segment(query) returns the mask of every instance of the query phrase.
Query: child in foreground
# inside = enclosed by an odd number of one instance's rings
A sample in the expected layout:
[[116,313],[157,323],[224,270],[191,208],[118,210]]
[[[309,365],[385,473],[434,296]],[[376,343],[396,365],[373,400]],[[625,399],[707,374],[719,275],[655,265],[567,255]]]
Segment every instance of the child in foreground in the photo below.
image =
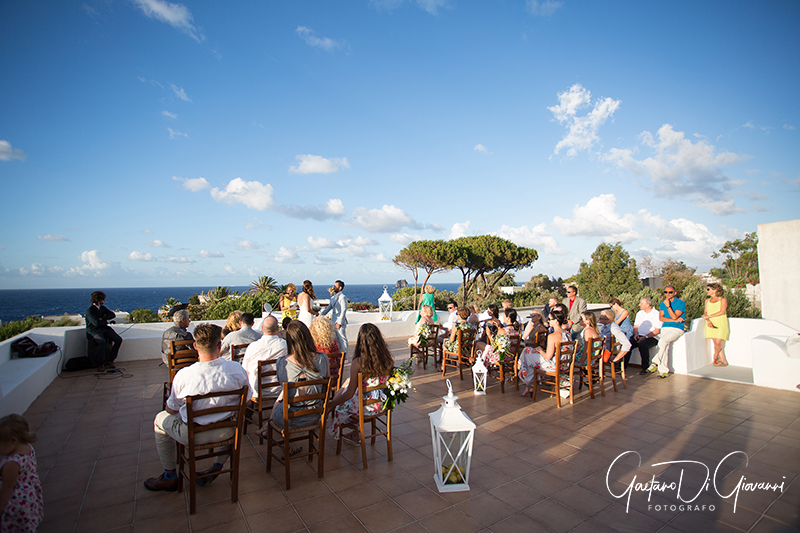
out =
[[36,435],[30,432],[28,422],[21,415],[13,414],[0,419],[0,453],[3,457],[0,461],[0,473],[3,477],[0,490],[0,532],[35,532],[43,518],[43,505],[41,484],[39,479],[35,451],[30,444],[36,440]]

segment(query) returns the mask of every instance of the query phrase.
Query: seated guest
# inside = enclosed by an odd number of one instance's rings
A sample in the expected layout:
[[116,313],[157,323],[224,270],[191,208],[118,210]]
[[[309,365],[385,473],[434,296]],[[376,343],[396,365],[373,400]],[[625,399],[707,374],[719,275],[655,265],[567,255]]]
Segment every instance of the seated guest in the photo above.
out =
[[241,327],[241,319],[242,311],[236,310],[231,312],[228,316],[226,320],[226,324],[222,330],[222,337],[223,339],[230,333],[237,330]]
[[[358,421],[359,399],[356,395],[359,373],[364,381],[364,387],[370,387],[382,384],[386,382],[393,370],[393,358],[379,329],[374,324],[364,323],[359,331],[349,377],[328,404],[327,409],[332,415],[332,423],[329,431],[335,439],[339,439],[339,429],[342,425],[351,424]],[[383,408],[383,402],[377,402],[366,407],[365,416],[378,414]],[[342,435],[346,440],[358,444],[360,437],[356,430]],[[382,389],[367,393],[370,399],[385,400],[385,394]]]
[[292,318],[288,317],[284,317],[281,322],[281,328],[280,333],[281,337],[286,338],[286,332],[288,325],[292,322]]
[[621,301],[617,298],[613,298],[608,302],[615,314],[614,322],[618,324],[629,341],[633,341],[634,332],[628,312],[623,306]]
[[[230,347],[234,345],[249,344],[261,338],[261,333],[253,330],[253,325],[255,319],[253,313],[242,313],[240,320],[240,328],[227,335],[222,342],[222,356],[229,360],[231,360]],[[239,348],[235,356],[239,357],[244,354],[244,349]]]
[[591,344],[593,339],[600,337],[598,330],[597,321],[593,312],[589,311],[581,312],[581,323],[584,327],[581,333],[581,341],[579,347],[579,354],[584,354],[586,346]]
[[[427,326],[431,327],[435,325],[433,318],[434,313],[433,308],[429,305],[423,304],[420,310],[420,315],[421,319],[416,323],[415,332],[407,341],[409,346],[414,345],[417,349],[421,349],[420,338],[423,334],[423,326]],[[421,361],[422,354],[419,354],[417,364]]]
[[532,394],[535,369],[539,368],[546,371],[553,371],[557,362],[556,349],[557,344],[571,341],[571,336],[566,315],[558,309],[551,312],[549,319],[549,324],[555,332],[548,334],[546,350],[538,346],[531,348],[526,346],[519,359],[519,377],[526,385],[526,389],[520,395],[524,397]]
[[469,309],[465,307],[458,307],[458,321],[451,330],[450,337],[449,339],[444,341],[443,348],[449,352],[454,353],[458,352],[457,337],[457,332],[460,330],[475,329],[475,324],[469,321],[471,315]]
[[542,313],[542,317],[549,317],[550,312],[555,309],[559,302],[556,297],[550,297],[547,304],[545,306]]
[[318,316],[312,322],[310,332],[314,341],[317,353],[334,354],[341,354],[336,335],[331,320],[326,316]]
[[[194,340],[192,334],[186,330],[190,324],[190,316],[188,310],[183,309],[174,313],[172,318],[174,325],[166,330],[162,336],[162,360],[165,365],[168,365],[168,359],[171,348],[171,341],[179,341]],[[181,350],[186,350],[191,349],[191,345],[182,345],[176,347],[176,351]]]
[[498,307],[494,304],[490,304],[487,309],[488,318],[484,321],[484,335],[480,340],[476,340],[476,351],[485,351],[487,343],[490,337],[494,337],[499,333],[506,333],[503,325],[499,319],[499,312]]
[[513,309],[513,302],[509,299],[504,299],[501,303],[501,314],[500,319],[503,324],[506,325],[504,318],[505,318],[505,311],[508,309]]
[[[498,328],[496,335],[492,335],[493,342],[499,335],[512,335],[519,334],[521,329],[517,319],[517,312],[512,308],[507,308],[503,310],[504,321],[501,321],[507,325],[503,327]],[[485,361],[492,365],[499,364],[500,360],[500,354],[496,352],[493,344],[485,344],[484,355]]]
[[[106,368],[116,368],[114,362],[117,357],[122,342],[121,338],[107,322],[114,319],[116,315],[103,305],[106,298],[105,292],[95,290],[91,295],[91,305],[85,313],[86,333],[94,339],[95,347],[92,364],[96,366],[99,372],[105,372]],[[107,353],[107,346],[112,347]]]
[[278,335],[278,320],[272,316],[268,316],[262,320],[261,329],[263,334],[261,338],[249,344],[245,351],[241,364],[248,376],[251,388],[256,393],[255,401],[260,391],[260,386],[258,380],[258,365],[259,361],[277,360],[276,359],[287,354],[286,341]]
[[[276,362],[279,383],[320,380],[329,377],[329,364],[327,355],[317,352],[314,345],[314,341],[306,325],[298,320],[294,320],[287,326],[286,333],[287,355],[278,358]],[[284,400],[282,391],[272,410],[272,420],[279,428],[283,428],[285,423],[283,405]],[[319,422],[320,415],[313,414],[292,418],[289,422],[291,427],[302,427]],[[293,412],[317,408],[322,405],[323,400],[309,400],[303,402],[291,404],[289,410]],[[322,390],[322,385],[291,389],[291,394],[297,396],[320,394]],[[297,453],[300,448],[293,448],[291,453]]]
[[449,314],[447,321],[442,324],[441,327],[442,333],[440,333],[440,342],[442,336],[447,335],[458,320],[457,307],[456,302],[451,300],[447,305],[447,310]]
[[[248,384],[247,375],[241,365],[220,358],[221,336],[221,327],[204,322],[195,328],[195,344],[199,357],[198,362],[178,371],[173,382],[169,398],[166,403],[166,410],[157,414],[154,421],[155,439],[158,452],[164,471],[158,478],[149,478],[144,483],[145,488],[152,491],[176,491],[178,483],[176,470],[177,458],[176,441],[188,445],[188,435],[186,397],[211,393],[237,390]],[[233,430],[228,428],[199,433],[197,444],[221,441],[230,438]],[[226,412],[204,416],[193,421],[198,425],[208,425],[222,420],[228,417],[230,413]],[[221,470],[228,455],[218,455],[212,468],[202,473],[203,474]],[[231,396],[213,400],[219,405],[232,405],[236,403],[236,398]],[[210,408],[210,399],[194,401],[194,409]],[[209,477],[198,481],[199,485],[210,483],[214,478]],[[249,390],[249,397],[253,397],[253,391]]]
[[527,345],[530,340],[530,345],[534,345],[537,334],[549,333],[549,329],[544,326],[543,316],[539,310],[535,310],[530,315],[531,319],[526,326],[522,335],[522,340],[526,342]]
[[633,328],[634,330],[634,340],[631,347],[638,347],[641,359],[641,367],[640,374],[648,374],[647,369],[650,363],[650,350],[658,344],[662,324],[659,318],[659,310],[652,306],[652,302],[650,298],[645,297],[640,300],[640,310],[636,315]]
[[600,321],[600,334],[608,339],[606,344],[608,349],[612,349],[610,336],[613,335],[615,340],[621,344],[620,350],[613,360],[613,363],[617,363],[623,359],[630,352],[631,344],[618,324],[614,321],[615,315],[614,311],[610,309],[606,309],[601,312]]
[[468,308],[470,312],[469,321],[470,322],[477,325],[482,319],[481,317],[482,313],[481,314],[480,308],[477,303],[472,303]]

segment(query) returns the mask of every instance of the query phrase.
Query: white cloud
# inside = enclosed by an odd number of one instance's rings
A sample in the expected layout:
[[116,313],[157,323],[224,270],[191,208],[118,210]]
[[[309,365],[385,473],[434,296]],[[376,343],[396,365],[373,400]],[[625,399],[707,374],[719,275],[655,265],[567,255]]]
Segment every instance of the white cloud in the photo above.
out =
[[230,274],[234,275],[238,274],[238,273],[235,268],[230,265],[225,265],[224,268],[224,270]]
[[355,238],[348,238],[337,241],[336,245],[338,248],[334,250],[334,253],[341,254],[345,254],[351,257],[366,257],[370,255],[366,248],[368,246],[375,246],[379,244],[377,241],[360,236]]
[[[573,157],[580,151],[589,150],[600,140],[597,134],[600,128],[614,113],[620,107],[621,101],[609,98],[599,99],[592,103],[591,92],[579,84],[575,84],[567,91],[558,93],[559,104],[548,108],[559,123],[567,126],[567,133],[557,145],[554,150],[554,155],[566,148],[568,157]],[[591,111],[582,116],[578,116],[578,111],[591,106]]]
[[280,247],[277,254],[273,258],[274,261],[280,263],[293,263],[295,264],[303,262],[296,250],[284,247]]
[[220,258],[224,257],[224,254],[218,251],[216,252],[212,252],[205,250],[201,250],[198,255],[202,258]]
[[152,232],[151,230],[147,229],[143,230],[141,230],[141,233],[146,234],[151,234]]
[[100,276],[105,272],[117,266],[118,262],[107,261],[101,258],[100,250],[89,250],[81,253],[80,259],[83,265],[75,267],[71,267],[65,274],[66,276],[83,275]]
[[160,261],[164,262],[184,264],[189,264],[197,262],[188,255],[182,255],[180,256],[168,256],[160,258]]
[[382,253],[377,253],[379,254],[369,256],[365,260],[366,262],[375,263],[388,263],[392,261],[388,258]]
[[48,235],[42,235],[38,236],[38,240],[54,242],[58,242],[69,241],[69,239],[62,235],[46,234]]
[[[422,9],[433,15],[438,15],[438,8],[450,8],[449,0],[415,0],[415,3]],[[370,0],[369,4],[379,9],[391,10],[402,6],[405,2],[405,0]]]
[[783,128],[787,130],[794,130],[796,129],[795,126],[788,124],[783,124]]
[[643,175],[650,178],[650,184],[656,195],[667,197],[687,197],[695,203],[717,214],[727,214],[738,211],[728,197],[730,192],[738,183],[722,173],[724,167],[736,165],[749,157],[729,152],[717,153],[715,147],[703,139],[693,142],[685,137],[685,133],[675,131],[672,125],[664,124],[657,132],[657,143],[650,132],[643,132],[641,136],[643,145],[651,149],[654,155],[645,159],[639,160],[633,157],[634,151],[629,149],[612,149],[602,158],[637,175]]
[[605,240],[611,242],[621,241],[629,242],[643,237],[636,231],[637,223],[636,216],[629,214],[621,217],[617,214],[616,205],[616,197],[612,194],[605,194],[590,199],[585,206],[574,206],[572,219],[566,219],[559,216],[554,217],[553,223],[564,235],[571,236],[578,235],[588,237],[601,237]]
[[289,172],[295,174],[329,174],[337,172],[341,168],[345,168],[349,169],[350,165],[347,158],[336,158],[328,159],[321,156],[309,154],[299,154],[294,157],[300,163],[294,166],[290,166]]
[[551,0],[526,0],[527,8],[530,13],[535,16],[540,16],[549,17],[558,9],[563,6],[563,2]]
[[19,149],[13,149],[8,141],[0,140],[0,161],[9,161],[13,159],[16,159],[21,161],[25,161],[27,157],[23,151]]
[[343,43],[326,37],[320,38],[315,35],[315,31],[304,26],[298,26],[295,31],[307,44],[313,47],[321,48],[329,52],[341,47]]
[[796,178],[792,179],[783,179],[782,181],[785,183],[797,188],[800,188],[800,176],[799,174]]
[[389,237],[390,240],[402,246],[405,246],[414,241],[424,239],[420,235],[404,233],[400,234],[394,234]]
[[295,204],[287,206],[281,205],[275,208],[276,211],[293,218],[304,219],[312,219],[320,221],[341,217],[345,212],[344,205],[340,199],[330,199],[326,204],[317,206],[307,205],[309,206],[299,206]]
[[519,246],[535,248],[540,255],[545,254],[563,254],[568,253],[558,245],[554,237],[547,231],[544,222],[531,228],[526,225],[518,228],[515,228],[503,225],[497,235],[514,243]]
[[262,211],[269,209],[274,205],[274,188],[269,184],[263,184],[257,181],[246,182],[240,178],[236,178],[228,183],[225,189],[221,191],[217,188],[213,188],[210,192],[211,196],[215,201],[230,204],[240,203],[251,209]]
[[473,147],[473,150],[479,153],[486,155],[492,155],[492,151],[491,153],[485,146],[481,144],[478,144]]
[[748,122],[742,125],[742,127],[747,128],[753,130],[758,130],[762,131],[766,134],[770,133],[772,128],[768,126],[763,126],[754,124],[752,121],[748,121]]
[[169,111],[163,110],[161,113],[161,115],[171,119],[175,119],[177,118],[177,114],[171,113]]
[[199,43],[205,40],[202,30],[194,25],[193,21],[193,17],[189,9],[182,4],[172,3],[161,0],[133,0],[134,4],[138,6],[146,16],[169,24],[180,31],[187,34]]
[[236,243],[236,248],[243,250],[252,250],[260,248],[259,244],[253,241],[244,240]]
[[185,178],[174,176],[171,178],[175,181],[181,182],[183,187],[184,188],[193,192],[197,192],[210,187],[209,183],[206,179],[202,177],[194,178]]
[[746,210],[735,205],[734,199],[728,199],[730,200],[719,201],[697,200],[697,205],[716,215],[724,216],[736,213],[744,213]]
[[466,236],[470,225],[470,221],[467,221],[463,223],[455,223],[452,227],[451,231],[447,239],[454,239]]
[[252,217],[248,219],[247,220],[247,224],[246,222],[245,229],[247,230],[251,230],[265,227],[265,224],[258,219],[259,218]]
[[320,265],[327,265],[344,262],[344,259],[339,257],[323,256],[315,256],[315,260],[314,263]]
[[128,259],[132,261],[148,262],[152,262],[157,261],[157,258],[150,253],[141,252],[137,251],[133,251],[129,254]]
[[60,274],[64,272],[64,269],[60,267],[49,267],[40,263],[33,263],[27,268],[23,267],[19,269],[19,274],[23,276],[29,275],[36,276],[47,276]]
[[189,135],[178,130],[172,130],[174,129],[168,127],[167,129],[168,129],[170,139],[180,136],[187,138],[189,137]]
[[182,100],[187,102],[192,103],[192,101],[188,96],[183,88],[181,86],[180,88],[175,85],[170,83],[169,85],[177,97]]
[[397,232],[404,227],[416,228],[420,227],[413,217],[401,209],[393,205],[385,205],[380,209],[374,209],[358,208],[354,210],[354,216],[349,223],[372,233],[382,233]]
[[147,245],[153,247],[157,247],[170,248],[170,245],[158,239],[155,240],[146,242]]
[[307,241],[311,247],[315,249],[328,248],[336,248],[337,244],[330,240],[323,237],[316,237],[308,236]]

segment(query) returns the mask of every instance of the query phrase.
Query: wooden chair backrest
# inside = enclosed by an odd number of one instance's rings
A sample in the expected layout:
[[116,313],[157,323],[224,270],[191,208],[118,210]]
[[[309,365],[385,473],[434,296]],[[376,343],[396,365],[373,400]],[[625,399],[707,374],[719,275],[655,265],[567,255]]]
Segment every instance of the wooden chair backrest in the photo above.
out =
[[[328,401],[331,378],[325,378],[317,380],[311,380],[295,382],[285,382],[282,384],[283,390],[284,432],[291,431],[290,419],[310,415],[319,414],[321,419],[310,427],[324,427],[327,404]],[[294,411],[290,411],[290,407],[294,404],[308,401],[315,401],[316,407],[308,407]],[[307,387],[322,387],[318,393],[293,394],[292,390]],[[303,431],[309,429],[304,426]]]
[[180,369],[187,367],[198,361],[199,355],[196,350],[179,350],[174,353],[169,355],[168,360],[169,376],[170,384],[174,380],[175,376]]
[[460,356],[467,356],[471,354],[473,350],[476,333],[476,329],[472,328],[470,329],[457,330],[457,354]]
[[[224,428],[232,428],[236,430],[235,438],[237,443],[241,438],[245,417],[244,416],[249,386],[245,385],[240,390],[224,391],[186,397],[187,425],[189,430],[188,441],[189,448],[195,447],[195,438],[198,433]],[[223,420],[209,424],[198,425],[193,421],[201,416],[228,412],[228,417]],[[208,399],[213,400],[209,407],[197,408],[195,404],[200,400]],[[225,397],[235,397],[235,401],[228,404],[220,404],[219,401]]]
[[563,342],[557,342],[555,348],[556,354],[559,358],[559,363],[562,369],[568,367],[574,363],[577,350],[577,341],[569,341]]
[[[368,398],[366,397],[368,393],[376,390],[387,390],[389,386],[387,382],[373,386],[365,386],[364,383],[363,373],[358,373],[358,390],[357,392],[359,400],[359,419],[363,418],[365,414],[365,408],[372,404],[383,403],[383,400],[372,398]],[[370,416],[379,416],[385,411],[382,408],[380,412]]]
[[602,361],[603,353],[605,345],[605,339],[601,337],[599,338],[593,338],[591,342],[587,342],[585,348],[586,364],[590,366],[595,366],[600,361]]
[[339,388],[343,382],[344,367],[346,362],[346,352],[339,352],[335,353],[328,353],[329,371],[329,375],[332,381],[331,386],[331,392]]
[[175,354],[179,347],[182,349],[187,349],[191,350],[195,348],[193,348],[194,340],[182,340],[178,341],[170,341],[170,354]]
[[259,378],[259,390],[255,392],[259,393],[259,398],[262,403],[265,398],[277,398],[281,388],[281,384],[278,380],[276,363],[277,359],[274,358],[266,360],[259,360],[257,370]]
[[230,345],[230,360],[235,362],[239,362],[244,356],[244,352],[250,343],[246,343],[244,344],[235,344]]
[[508,334],[509,338],[509,350],[511,355],[516,356],[520,354],[522,350],[522,345],[521,338],[519,333]]

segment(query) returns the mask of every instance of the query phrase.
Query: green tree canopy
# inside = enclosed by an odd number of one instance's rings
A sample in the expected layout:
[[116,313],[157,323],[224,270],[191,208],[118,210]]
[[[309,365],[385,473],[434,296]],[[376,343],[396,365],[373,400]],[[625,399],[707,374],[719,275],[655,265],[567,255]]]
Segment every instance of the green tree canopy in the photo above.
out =
[[393,260],[394,264],[402,268],[410,271],[414,280],[414,309],[418,307],[417,288],[420,274],[424,272],[425,276],[419,292],[423,291],[432,274],[453,269],[451,262],[451,248],[448,242],[443,240],[420,240],[411,243],[400,251]]
[[743,239],[727,241],[718,252],[711,254],[714,259],[724,258],[722,262],[723,268],[711,269],[711,274],[718,277],[727,284],[739,287],[749,284],[759,284],[758,248],[758,237],[756,231],[745,235]]
[[617,297],[624,293],[637,293],[642,289],[635,260],[631,257],[618,241],[616,244],[601,243],[592,255],[592,261],[590,265],[582,261],[578,274],[574,277],[579,287],[579,294],[589,302],[598,303],[604,303],[613,297]]
[[[491,235],[463,237],[449,241],[452,247],[449,251],[452,265],[462,273],[462,305],[468,301],[476,287],[477,280],[482,279],[487,291],[491,292],[499,282],[507,273],[531,266],[538,257],[536,249],[521,247],[503,238]],[[497,278],[487,282],[486,276],[491,273],[498,273]]]
[[268,293],[271,292],[278,292],[279,286],[276,280],[270,276],[260,276],[259,278],[250,283],[250,288],[248,292],[252,294],[258,294],[264,292]]

